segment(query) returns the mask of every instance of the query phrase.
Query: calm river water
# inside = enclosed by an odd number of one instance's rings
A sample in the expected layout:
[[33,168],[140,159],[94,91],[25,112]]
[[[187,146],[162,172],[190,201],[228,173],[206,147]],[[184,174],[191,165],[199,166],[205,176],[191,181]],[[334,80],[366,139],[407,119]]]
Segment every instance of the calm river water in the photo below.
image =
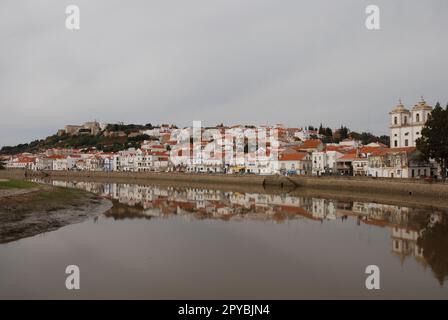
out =
[[[113,208],[99,217],[30,238],[0,245],[0,298],[135,298],[158,299],[281,299],[320,298],[359,298],[366,299],[389,298],[448,298],[448,214],[442,210],[428,210],[373,203],[349,202],[284,194],[248,193],[205,189],[127,184],[80,182],[52,182],[56,185],[84,189],[111,199],[114,204]],[[80,290],[70,291],[65,288],[65,267],[76,264],[80,270]],[[377,265],[380,270],[380,290],[367,290],[365,284],[367,276],[365,270],[368,265]]]

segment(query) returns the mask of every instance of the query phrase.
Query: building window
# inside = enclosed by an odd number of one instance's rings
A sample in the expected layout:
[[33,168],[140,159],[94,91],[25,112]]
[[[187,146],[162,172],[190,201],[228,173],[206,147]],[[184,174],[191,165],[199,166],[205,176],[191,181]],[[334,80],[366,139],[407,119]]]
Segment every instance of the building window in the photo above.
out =
[[409,145],[409,140],[407,139],[405,139],[405,147],[408,147]]
[[418,114],[416,114],[416,122],[420,122],[420,115]]
[[407,119],[408,119],[406,115],[404,118],[404,122],[405,126],[407,123]]
[[397,125],[398,123],[398,118],[396,115],[394,118],[394,125]]
[[396,139],[394,142],[394,146],[397,147],[398,147],[398,142]]

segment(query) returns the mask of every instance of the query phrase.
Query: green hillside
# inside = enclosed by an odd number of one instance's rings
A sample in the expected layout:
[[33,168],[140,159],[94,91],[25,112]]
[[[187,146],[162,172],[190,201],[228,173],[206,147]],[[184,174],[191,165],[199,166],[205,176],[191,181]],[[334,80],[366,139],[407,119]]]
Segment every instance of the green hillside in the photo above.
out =
[[[152,125],[135,125],[109,124],[105,130],[97,135],[70,135],[66,134],[62,135],[53,135],[41,140],[35,140],[29,143],[20,144],[15,146],[5,146],[0,150],[0,154],[5,155],[10,155],[27,152],[34,153],[44,151],[48,149],[55,148],[93,149],[100,150],[107,152],[115,152],[133,147],[139,147],[141,141],[146,140],[157,139],[144,134],[135,135],[141,130],[150,129]],[[122,135],[113,135],[118,132]]]

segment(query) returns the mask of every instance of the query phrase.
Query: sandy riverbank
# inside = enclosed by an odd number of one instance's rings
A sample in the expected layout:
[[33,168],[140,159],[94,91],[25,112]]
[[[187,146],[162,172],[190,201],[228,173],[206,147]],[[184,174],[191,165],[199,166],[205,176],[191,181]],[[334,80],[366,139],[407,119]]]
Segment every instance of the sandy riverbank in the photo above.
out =
[[104,212],[111,208],[111,202],[89,193],[78,190],[74,190],[41,185],[22,189],[16,188],[0,188],[0,243],[5,243],[47,232],[52,231],[67,225],[80,222]]

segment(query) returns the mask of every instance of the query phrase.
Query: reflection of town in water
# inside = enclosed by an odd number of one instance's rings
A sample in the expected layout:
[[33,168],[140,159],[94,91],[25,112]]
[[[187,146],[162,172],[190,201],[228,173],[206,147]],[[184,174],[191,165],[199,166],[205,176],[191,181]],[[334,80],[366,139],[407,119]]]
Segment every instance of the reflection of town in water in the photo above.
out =
[[344,222],[353,221],[356,226],[366,225],[390,229],[392,252],[403,261],[411,256],[425,266],[429,264],[438,280],[442,285],[448,274],[448,214],[443,210],[431,210],[376,203],[334,200],[314,197],[303,197],[284,194],[250,193],[188,187],[154,186],[131,184],[84,182],[53,181],[54,186],[77,188],[91,192],[112,200],[115,206],[104,215],[116,219],[151,218],[167,218],[175,215],[190,219],[218,219],[224,221],[244,221],[248,220],[271,221],[279,223],[294,219],[305,219],[323,223],[334,221]]

